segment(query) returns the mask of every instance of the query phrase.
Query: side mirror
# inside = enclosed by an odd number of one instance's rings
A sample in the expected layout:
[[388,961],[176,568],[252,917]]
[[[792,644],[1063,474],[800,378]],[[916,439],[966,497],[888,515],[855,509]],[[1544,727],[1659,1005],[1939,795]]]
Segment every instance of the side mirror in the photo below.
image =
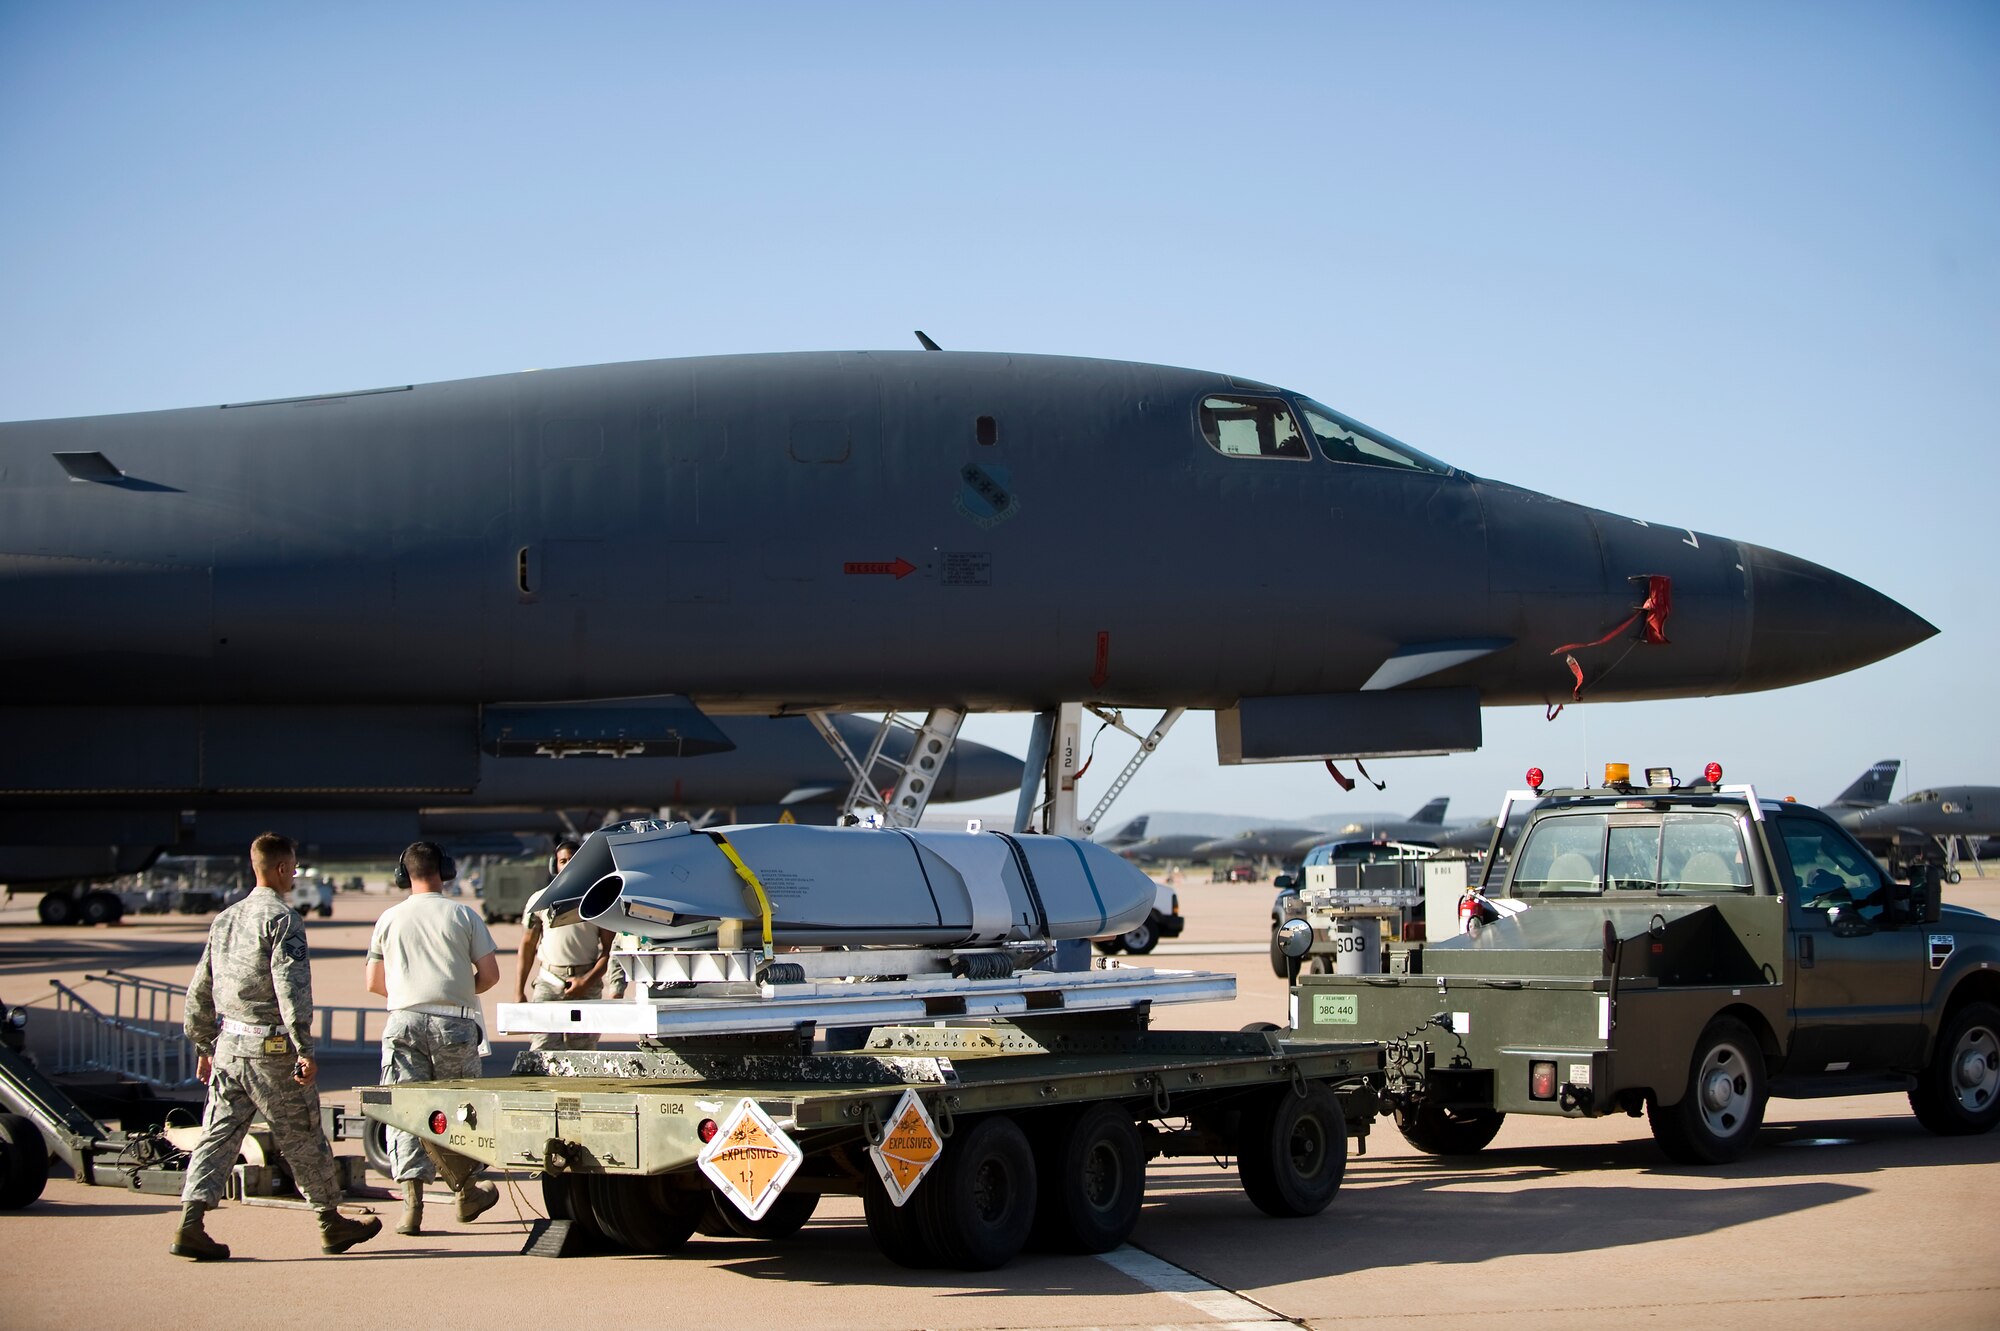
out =
[[1277,876],[1274,880],[1273,885],[1279,892],[1296,890],[1297,884],[1295,877],[1287,874]]
[[1284,921],[1279,925],[1277,932],[1280,950],[1289,959],[1295,961],[1301,960],[1310,952],[1314,939],[1314,931],[1310,922],[1302,918],[1293,917]]

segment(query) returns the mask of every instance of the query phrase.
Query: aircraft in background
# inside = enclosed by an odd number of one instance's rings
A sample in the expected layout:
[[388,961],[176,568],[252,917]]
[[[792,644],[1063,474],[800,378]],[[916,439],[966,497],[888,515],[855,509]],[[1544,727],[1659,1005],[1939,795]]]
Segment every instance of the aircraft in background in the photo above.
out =
[[[0,425],[0,813],[35,815],[25,801],[63,791],[143,791],[169,801],[224,788],[276,808],[302,791],[393,792],[425,803],[478,786],[482,756],[586,751],[609,731],[603,700],[676,696],[686,707],[634,713],[628,752],[672,756],[727,750],[713,716],[925,709],[924,761],[950,746],[965,711],[1106,707],[1214,707],[1224,763],[1445,753],[1478,747],[1482,705],[1684,697],[1775,688],[1856,668],[1933,636],[1933,625],[1859,582],[1773,549],[1598,511],[1464,472],[1295,392],[1212,372],[1077,358],[922,351],[731,356],[590,367],[177,410]],[[1266,651],[1208,632],[1219,597],[1240,617],[1295,626]],[[1353,555],[1344,576],[1310,578],[1333,532]],[[898,776],[914,819],[933,773]]]
[[1901,760],[1882,760],[1871,765],[1865,772],[1833,799],[1820,807],[1838,816],[1839,811],[1874,808],[1887,803],[1900,768]]
[[1298,840],[1283,857],[1289,860],[1302,856],[1315,847],[1333,840],[1349,839],[1427,843],[1436,845],[1446,829],[1444,820],[1449,804],[1449,797],[1436,797],[1406,818],[1363,815],[1344,824],[1332,835],[1316,833]]
[[[562,758],[480,755],[475,782],[467,792],[299,791],[279,795],[221,790],[170,792],[72,790],[12,796],[0,811],[0,880],[17,887],[139,872],[161,854],[241,856],[257,833],[271,828],[295,837],[306,859],[327,862],[391,859],[415,839],[435,839],[456,854],[518,855],[535,839],[587,833],[617,811],[672,809],[696,820],[834,822],[850,783],[842,764],[807,718],[727,717],[717,723],[733,747],[697,758],[583,755]],[[986,798],[1019,788],[1023,763],[987,745],[962,740],[937,768],[935,798],[944,803]],[[86,893],[59,891],[45,896],[41,908],[51,924],[86,918]],[[853,744],[865,747],[877,724],[866,718],[837,714],[828,720]],[[907,732],[888,737],[885,759],[907,759],[912,738]],[[893,785],[897,773],[885,763],[877,766],[875,780]]]
[[1840,811],[1836,817],[1855,837],[1877,855],[1887,855],[1899,840],[1932,839],[1945,850],[1948,880],[1955,883],[1961,879],[1957,868],[1961,842],[1978,865],[1983,841],[2000,835],[2000,786],[1947,786],[1921,790],[1893,803],[1871,808]]

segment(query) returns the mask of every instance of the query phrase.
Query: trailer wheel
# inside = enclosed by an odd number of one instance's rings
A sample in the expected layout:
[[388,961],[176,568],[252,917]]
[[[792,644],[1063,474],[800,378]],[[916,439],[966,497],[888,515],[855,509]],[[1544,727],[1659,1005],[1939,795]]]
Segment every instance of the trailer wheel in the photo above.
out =
[[87,893],[82,900],[80,914],[81,923],[88,926],[117,923],[124,913],[122,900],[113,893],[99,889]]
[[76,923],[79,911],[79,903],[75,897],[65,892],[49,891],[44,893],[37,909],[38,918],[43,925],[60,927]]
[[2000,1007],[1976,1001],[1961,1009],[1940,1035],[1932,1058],[1908,1096],[1914,1113],[1925,1129],[1941,1136],[1982,1135],[2000,1122]]
[[1037,1204],[1029,1241],[1037,1250],[1073,1253],[1105,1253],[1124,1243],[1138,1222],[1145,1186],[1145,1158],[1132,1114],[1114,1102],[1098,1102],[1036,1132]]
[[1347,1130],[1338,1097],[1323,1083],[1313,1082],[1302,1096],[1290,1086],[1268,1090],[1244,1108],[1237,1141],[1239,1179],[1250,1200],[1260,1209],[1275,1217],[1302,1217],[1318,1214],[1331,1202],[1343,1179],[1347,1150]]
[[388,1138],[389,1126],[381,1120],[367,1119],[362,1138],[363,1151],[367,1166],[386,1179],[393,1179],[393,1164],[389,1151]]
[[1036,1168],[1032,1148],[1018,1123],[1004,1114],[992,1114],[963,1124],[911,1201],[920,1205],[942,1264],[961,1270],[991,1270],[1004,1264],[1023,1248],[1035,1219],[1037,1204]]
[[575,1231],[596,1239],[602,1238],[580,1176],[568,1174],[552,1175],[545,1173],[540,1177],[544,1207],[551,1220],[569,1220]]
[[19,1114],[0,1113],[0,1210],[17,1210],[29,1205],[42,1195],[49,1173],[49,1158],[45,1141],[31,1120]]
[[635,1252],[661,1254],[679,1250],[693,1233],[706,1203],[705,1193],[669,1185],[666,1175],[623,1176],[592,1175],[583,1177],[590,1212],[600,1232],[613,1243]]
[[1273,972],[1278,978],[1285,979],[1291,978],[1288,964],[1289,960],[1282,951],[1278,934],[1274,925],[1271,935],[1269,947],[1270,962]]
[[1424,1153],[1443,1156],[1458,1156],[1475,1154],[1491,1142],[1504,1122],[1505,1114],[1489,1109],[1453,1109],[1421,1101],[1413,1107],[1397,1109],[1395,1119],[1399,1132],[1411,1146]]
[[1104,955],[1114,955],[1122,951],[1124,947],[1122,936],[1115,936],[1095,940],[1094,945],[1097,951]]
[[919,1199],[933,1181],[928,1175],[901,1207],[896,1206],[879,1180],[871,1174],[863,1197],[865,1218],[872,1238],[883,1255],[896,1264],[910,1269],[928,1269],[943,1265],[943,1260],[925,1224]]
[[1724,1017],[1712,1022],[1697,1043],[1691,1063],[1687,1086],[1677,1105],[1663,1106],[1653,1099],[1648,1106],[1649,1123],[1660,1148],[1675,1162],[1694,1165],[1719,1164],[1735,1160],[1748,1151],[1761,1124],[1768,1094],[1762,1048],[1742,1022]]
[[780,1194],[761,1218],[752,1220],[718,1194],[711,1194],[710,1208],[719,1213],[724,1225],[723,1233],[747,1238],[774,1241],[790,1238],[800,1231],[816,1211],[820,1198],[820,1194],[808,1192],[786,1192]]

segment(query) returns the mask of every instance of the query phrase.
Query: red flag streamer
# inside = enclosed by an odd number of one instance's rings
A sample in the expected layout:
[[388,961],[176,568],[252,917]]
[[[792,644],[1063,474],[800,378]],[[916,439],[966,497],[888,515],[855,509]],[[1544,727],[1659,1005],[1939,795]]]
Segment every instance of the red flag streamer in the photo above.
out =
[[1350,791],[1355,787],[1355,782],[1343,774],[1335,765],[1333,760],[1325,760],[1325,768],[1343,791]]
[[1665,633],[1666,620],[1671,611],[1671,578],[1666,575],[1645,575],[1647,597],[1627,618],[1595,640],[1565,644],[1552,650],[1551,656],[1562,655],[1574,679],[1572,701],[1580,701],[1585,682],[1583,669],[1574,656],[1574,652],[1605,645],[1643,619],[1638,642],[1658,645],[1670,642]]

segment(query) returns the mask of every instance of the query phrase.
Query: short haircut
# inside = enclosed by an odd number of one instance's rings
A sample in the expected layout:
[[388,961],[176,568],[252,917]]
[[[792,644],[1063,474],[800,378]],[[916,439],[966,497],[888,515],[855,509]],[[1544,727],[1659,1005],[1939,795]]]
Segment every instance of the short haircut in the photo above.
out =
[[269,871],[278,861],[289,858],[295,861],[297,857],[296,843],[290,838],[275,832],[267,831],[257,836],[252,843],[250,853],[253,869],[260,872]]
[[434,843],[421,841],[413,844],[402,854],[401,861],[407,875],[413,879],[433,879],[441,877],[442,867],[442,852]]

